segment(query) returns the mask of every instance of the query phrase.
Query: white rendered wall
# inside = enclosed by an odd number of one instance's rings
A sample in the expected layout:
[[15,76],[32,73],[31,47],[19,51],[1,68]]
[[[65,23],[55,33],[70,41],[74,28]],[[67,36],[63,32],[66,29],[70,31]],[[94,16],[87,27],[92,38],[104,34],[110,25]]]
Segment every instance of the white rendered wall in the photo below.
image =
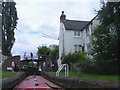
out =
[[60,25],[59,36],[59,59],[63,54],[63,43],[64,41],[63,40],[65,28],[64,29],[64,25],[61,21]]
[[84,46],[84,51],[87,52],[88,52],[88,50],[87,46],[90,42],[90,37],[92,33],[95,26],[98,25],[99,25],[99,21],[95,18],[92,22],[92,25],[91,22],[88,26],[89,30],[89,35],[86,34],[86,28],[81,31],[81,36],[79,37],[75,37],[74,35],[74,31],[76,30],[65,30],[64,24],[61,22],[60,25],[59,40],[59,56],[60,58],[63,54],[64,53],[66,55],[70,53],[73,53],[74,51],[74,45],[80,45]]
[[65,55],[70,54],[68,53],[73,53],[74,51],[74,45],[82,45],[82,37],[75,37],[74,34],[74,30],[67,30],[66,29],[64,38],[65,44]]
[[62,23],[60,23],[60,27],[59,38],[59,57],[61,57],[64,51],[65,56],[66,55],[70,53],[73,53],[74,51],[74,45],[83,45],[83,41],[82,36],[78,37],[75,37],[74,35],[74,31],[76,30],[65,30],[64,24]]

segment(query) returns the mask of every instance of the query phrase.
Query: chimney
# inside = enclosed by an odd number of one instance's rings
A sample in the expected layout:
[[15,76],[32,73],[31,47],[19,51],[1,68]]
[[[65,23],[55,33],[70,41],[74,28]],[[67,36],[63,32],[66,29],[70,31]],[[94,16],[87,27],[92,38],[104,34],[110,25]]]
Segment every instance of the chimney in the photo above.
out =
[[66,14],[65,16],[64,11],[62,11],[62,13],[60,17],[60,22],[67,20],[66,19]]

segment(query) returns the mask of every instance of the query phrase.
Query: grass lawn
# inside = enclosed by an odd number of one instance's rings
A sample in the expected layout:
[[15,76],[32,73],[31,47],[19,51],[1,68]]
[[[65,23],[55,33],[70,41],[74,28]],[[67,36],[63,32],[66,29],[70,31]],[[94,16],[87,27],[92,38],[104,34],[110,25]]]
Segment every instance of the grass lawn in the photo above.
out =
[[93,74],[83,73],[81,78],[90,79],[105,80],[114,80],[115,81],[120,80],[120,76],[114,75],[103,75]]
[[[120,76],[114,75],[102,75],[94,74],[86,73],[82,73],[81,77],[80,78],[86,79],[90,79],[103,80],[111,80],[116,81],[120,80]],[[69,77],[80,77],[76,74],[78,73],[72,72],[70,70],[69,75]],[[64,76],[64,72],[60,72],[60,76]],[[54,72],[53,72],[54,74],[56,73]]]
[[14,72],[4,71],[0,71],[0,79],[2,79],[6,78],[11,77],[17,74],[19,72]]
[[[77,73],[73,72],[69,72],[69,76],[67,77],[78,77]],[[60,71],[59,76],[65,76],[65,72],[61,72]],[[54,72],[52,73],[56,75],[56,72]]]

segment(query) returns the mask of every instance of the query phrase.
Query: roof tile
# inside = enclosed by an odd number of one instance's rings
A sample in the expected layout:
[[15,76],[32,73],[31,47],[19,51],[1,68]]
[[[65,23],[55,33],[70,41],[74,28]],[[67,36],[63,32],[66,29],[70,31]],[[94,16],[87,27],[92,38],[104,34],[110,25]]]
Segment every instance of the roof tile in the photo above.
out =
[[70,20],[64,20],[66,21],[61,21],[64,23],[66,31],[67,30],[81,30],[88,24],[89,24],[90,21],[82,21]]

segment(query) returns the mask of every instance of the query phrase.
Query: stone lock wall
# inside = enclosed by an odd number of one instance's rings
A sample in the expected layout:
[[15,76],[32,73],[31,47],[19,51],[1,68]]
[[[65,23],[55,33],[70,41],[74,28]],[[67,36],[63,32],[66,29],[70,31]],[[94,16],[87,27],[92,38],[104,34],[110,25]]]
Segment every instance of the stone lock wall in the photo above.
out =
[[47,79],[56,84],[57,84],[66,89],[74,89],[89,88],[120,88],[120,82],[115,81],[113,82],[114,81],[100,80],[96,80],[88,79],[76,78],[62,77],[58,77],[54,75],[51,73],[46,72],[42,72],[41,75],[42,76]]

